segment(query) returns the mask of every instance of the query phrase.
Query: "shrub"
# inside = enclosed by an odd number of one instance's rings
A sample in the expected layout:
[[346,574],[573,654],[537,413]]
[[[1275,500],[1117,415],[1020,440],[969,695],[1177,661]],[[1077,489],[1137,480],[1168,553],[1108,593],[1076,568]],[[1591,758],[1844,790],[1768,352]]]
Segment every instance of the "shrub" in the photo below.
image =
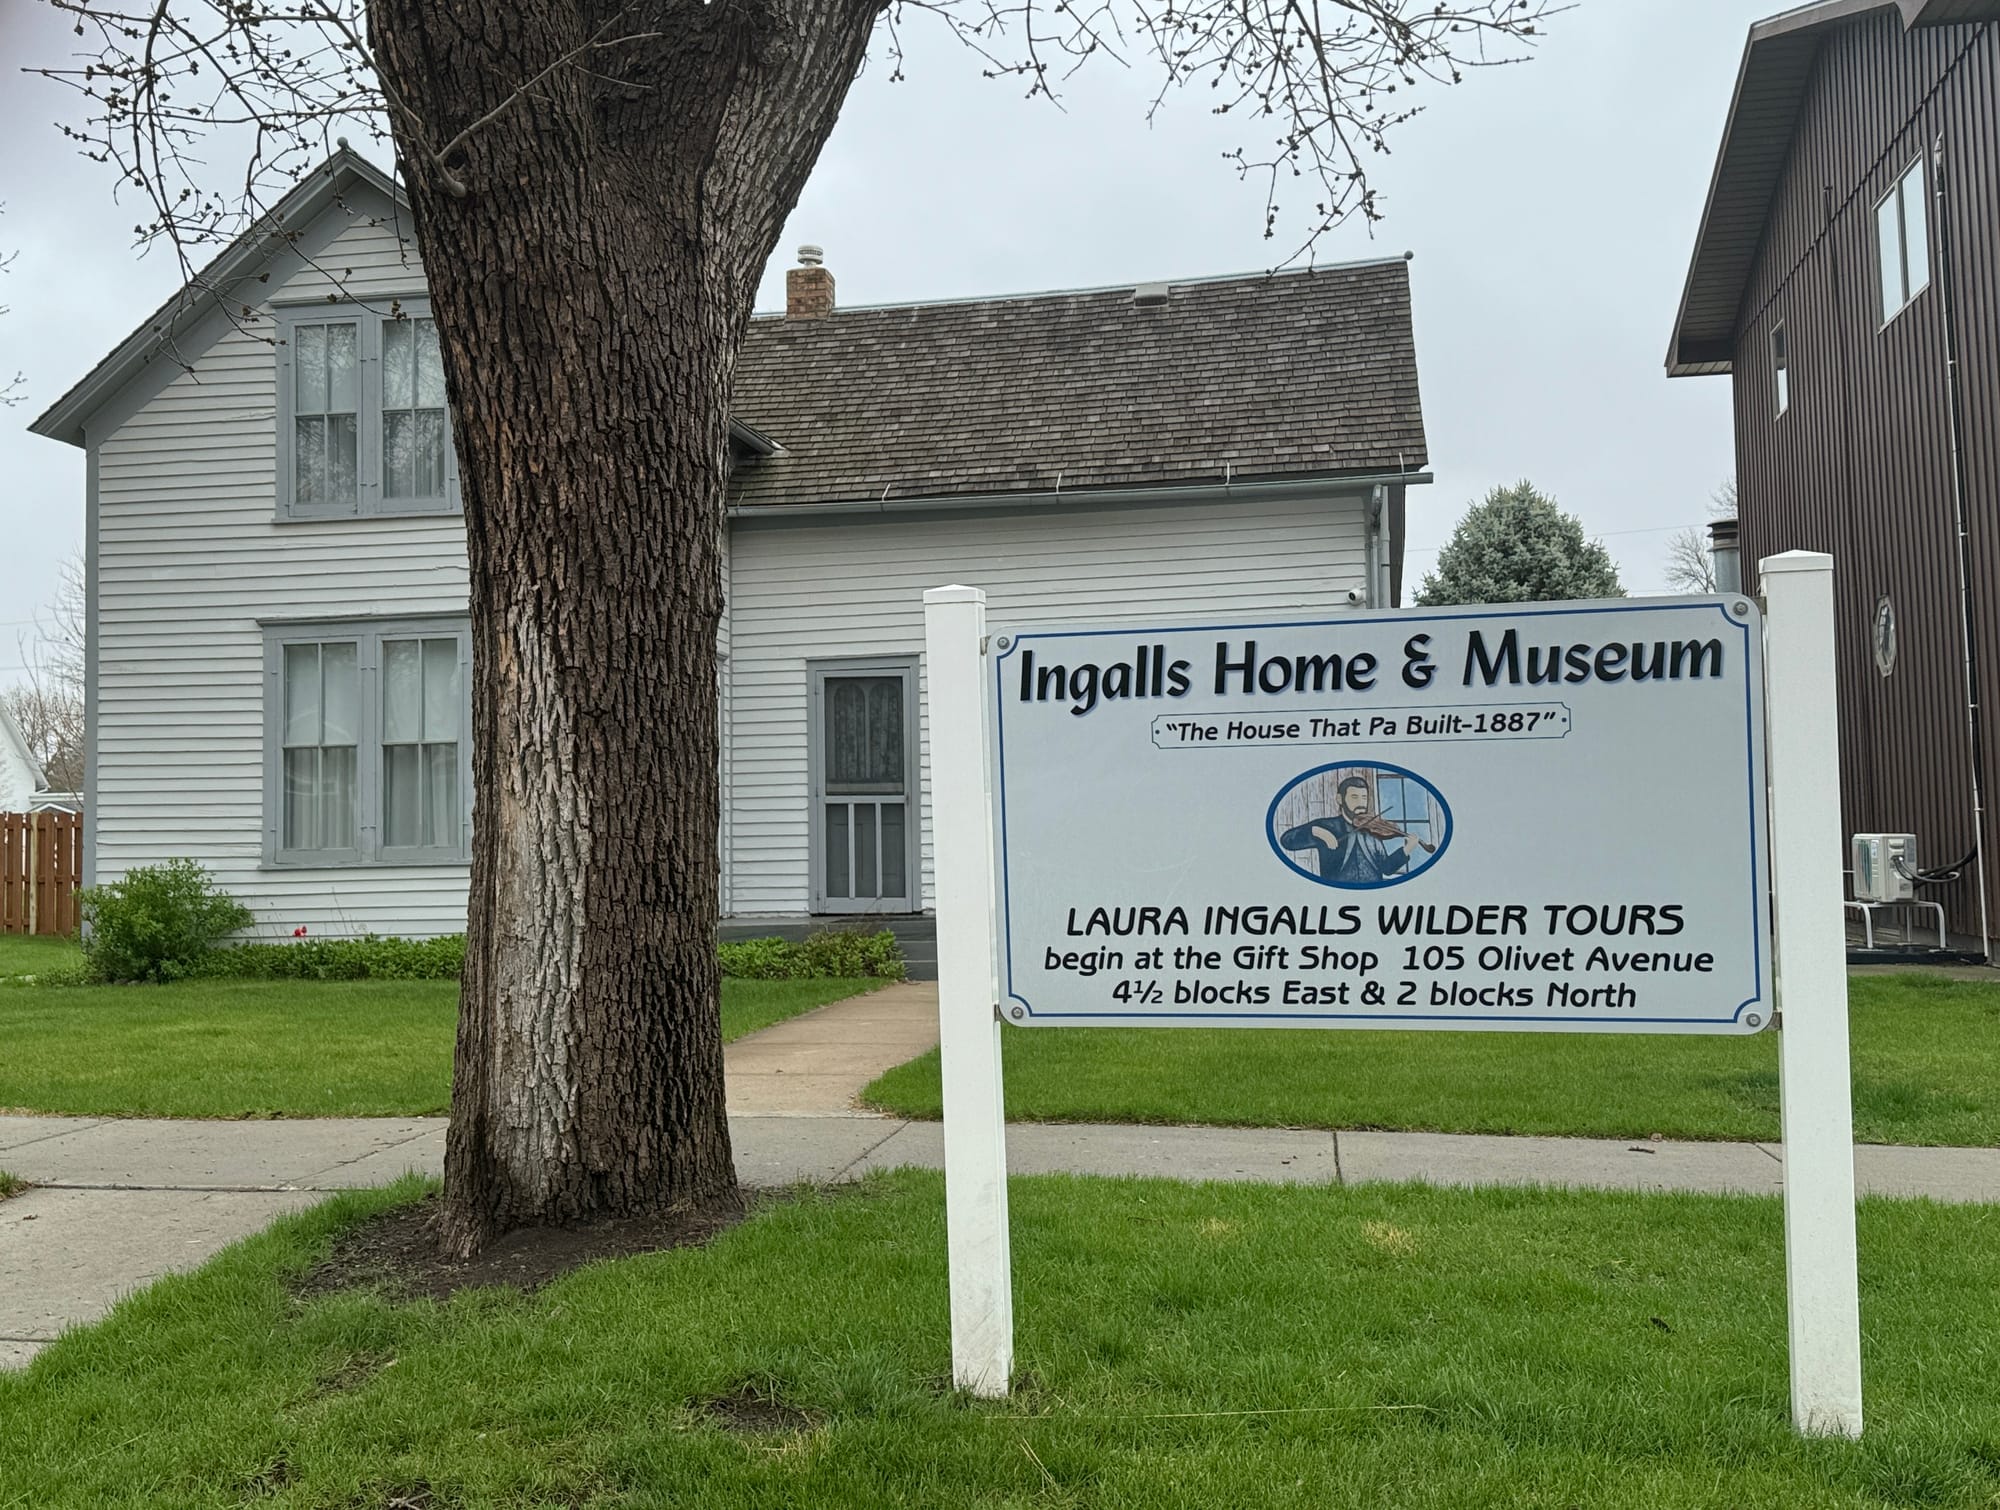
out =
[[247,943],[211,951],[190,974],[204,979],[401,980],[456,980],[462,972],[466,942],[462,934],[420,940],[372,936],[342,939],[309,939],[295,942]]
[[718,946],[722,975],[750,979],[858,978],[902,979],[906,972],[899,945],[889,930],[870,933],[847,929],[828,929],[809,934],[804,940],[794,941],[773,937],[724,942]]
[[173,980],[189,974],[220,941],[253,921],[248,910],[215,886],[207,870],[194,860],[182,858],[159,865],[134,868],[118,881],[79,892],[87,927],[84,947],[87,967],[93,979],[112,982]]
[[0,977],[0,989],[75,987],[94,984],[95,980],[86,961],[80,959],[64,961],[31,974]]

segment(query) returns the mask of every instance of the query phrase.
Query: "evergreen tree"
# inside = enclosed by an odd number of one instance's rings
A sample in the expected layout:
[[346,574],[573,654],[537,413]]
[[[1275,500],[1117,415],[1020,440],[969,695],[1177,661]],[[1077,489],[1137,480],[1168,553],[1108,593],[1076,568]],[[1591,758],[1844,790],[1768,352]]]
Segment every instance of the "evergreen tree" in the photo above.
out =
[[1436,569],[1425,577],[1415,600],[1421,606],[1566,600],[1618,597],[1626,595],[1608,551],[1600,542],[1586,540],[1581,522],[1524,480],[1511,487],[1497,487],[1481,502],[1468,510],[1439,556]]

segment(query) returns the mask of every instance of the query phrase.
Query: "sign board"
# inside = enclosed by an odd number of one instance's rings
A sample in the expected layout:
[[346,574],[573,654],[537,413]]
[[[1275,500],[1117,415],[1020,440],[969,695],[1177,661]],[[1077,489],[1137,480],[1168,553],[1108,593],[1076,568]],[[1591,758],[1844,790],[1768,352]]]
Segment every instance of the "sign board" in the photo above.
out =
[[1165,621],[1128,627],[998,628],[989,643],[1000,1003],[1004,1021],[1020,1025],[1292,1026],[1672,1033],[1754,1033],[1772,1015],[1761,622],[1754,604],[1735,596],[1344,614],[1324,619]]
[[987,1398],[1007,1395],[1015,1366],[1002,1022],[1380,1026],[1688,1033],[1756,1031],[1784,1004],[1779,1054],[1791,1415],[1803,1435],[1859,1437],[1863,1425],[1831,557],[1790,551],[1759,562],[1769,624],[1741,597],[1480,608],[1300,620],[988,632],[984,592],[959,584],[924,593],[953,1385]]

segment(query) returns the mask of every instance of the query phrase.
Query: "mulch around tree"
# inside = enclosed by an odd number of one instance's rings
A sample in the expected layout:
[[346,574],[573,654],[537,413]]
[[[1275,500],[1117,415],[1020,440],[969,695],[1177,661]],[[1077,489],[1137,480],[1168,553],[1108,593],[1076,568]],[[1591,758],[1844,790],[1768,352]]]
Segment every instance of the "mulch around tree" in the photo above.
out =
[[741,1221],[756,1207],[780,1196],[772,1192],[756,1192],[732,1209],[603,1219],[568,1225],[518,1229],[495,1240],[471,1261],[448,1260],[438,1250],[435,1233],[440,1197],[434,1196],[380,1213],[339,1236],[328,1259],[298,1278],[290,1288],[297,1298],[308,1299],[359,1289],[378,1290],[398,1300],[447,1300],[462,1290],[499,1286],[529,1293],[578,1268],[601,1261],[704,1244]]

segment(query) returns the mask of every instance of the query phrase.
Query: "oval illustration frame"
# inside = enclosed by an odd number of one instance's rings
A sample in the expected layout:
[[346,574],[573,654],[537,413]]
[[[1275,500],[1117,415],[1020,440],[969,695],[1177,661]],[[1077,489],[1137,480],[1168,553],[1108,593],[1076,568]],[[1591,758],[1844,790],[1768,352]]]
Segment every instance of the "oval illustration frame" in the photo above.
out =
[[[1397,886],[1418,878],[1442,860],[1455,837],[1456,821],[1447,797],[1431,780],[1408,768],[1365,758],[1329,762],[1303,772],[1286,782],[1272,798],[1265,816],[1265,837],[1275,855],[1288,870],[1311,882],[1337,890],[1375,890]],[[1379,881],[1341,882],[1329,879],[1301,866],[1279,845],[1276,823],[1279,806],[1290,793],[1305,782],[1333,771],[1361,769],[1390,774],[1416,782],[1431,796],[1443,813],[1445,831],[1435,851],[1429,854],[1420,868]]]

